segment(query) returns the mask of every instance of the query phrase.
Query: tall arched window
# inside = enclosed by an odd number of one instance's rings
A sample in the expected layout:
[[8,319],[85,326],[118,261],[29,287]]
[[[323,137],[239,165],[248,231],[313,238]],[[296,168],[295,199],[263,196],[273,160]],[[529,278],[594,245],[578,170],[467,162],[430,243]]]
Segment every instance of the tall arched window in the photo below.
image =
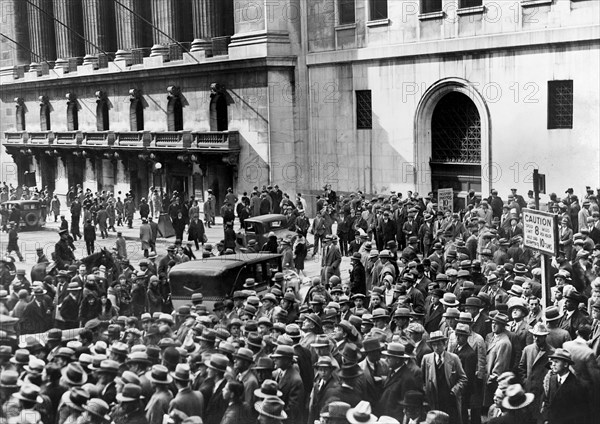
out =
[[129,91],[130,95],[130,131],[142,131],[144,128],[144,110],[143,99],[139,90],[135,89],[132,89]]
[[23,98],[18,97],[14,99],[16,106],[16,131],[26,131],[26,122],[25,118],[26,108]]
[[96,109],[97,131],[109,131],[109,101],[105,92],[101,91],[96,91],[97,102],[96,100],[97,105]]
[[78,131],[78,110],[79,106],[75,93],[69,93],[66,95],[67,99],[67,131]]
[[220,84],[214,82],[211,86],[210,118],[210,131],[228,131],[228,106],[225,88]]
[[183,130],[183,106],[181,98],[181,92],[179,87],[171,86],[167,88],[169,93],[168,98],[167,116],[168,122],[168,131],[179,131]]
[[39,96],[40,106],[40,131],[51,131],[51,118],[50,120],[51,107],[47,96]]

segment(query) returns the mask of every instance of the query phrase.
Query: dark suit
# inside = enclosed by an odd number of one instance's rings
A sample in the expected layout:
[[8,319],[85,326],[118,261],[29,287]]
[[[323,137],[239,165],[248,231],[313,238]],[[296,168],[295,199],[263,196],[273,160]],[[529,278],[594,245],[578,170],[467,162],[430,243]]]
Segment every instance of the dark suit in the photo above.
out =
[[377,363],[376,368],[365,359],[359,364],[365,378],[365,400],[368,400],[372,404],[374,415],[382,415],[385,411],[385,409],[379,409],[379,400],[382,394],[384,385],[383,379],[388,375],[389,371],[388,364],[381,360]]
[[304,387],[304,398],[308,398],[312,389],[313,384],[314,380],[314,370],[311,352],[307,349],[299,344],[293,346],[296,357],[297,364],[299,371]]
[[570,372],[563,384],[559,386],[558,380],[556,375],[550,374],[549,378],[548,387],[545,392],[543,400],[544,404],[544,416],[550,424],[586,424],[590,423],[588,400],[585,389],[573,374]]
[[410,390],[422,391],[422,382],[416,380],[407,366],[404,365],[395,371],[391,371],[384,385],[383,392],[379,402],[378,410],[385,411],[387,415],[395,418],[400,421],[403,419],[404,415],[403,407],[400,403],[404,398],[405,393]]
[[301,377],[298,371],[295,367],[291,367],[284,372],[281,370],[277,370],[275,378],[279,385],[279,389],[283,394],[281,398],[285,404],[285,410],[288,416],[287,424],[304,424],[304,412],[306,408],[304,400],[304,389]]
[[[205,424],[220,424],[222,418],[229,403],[223,399],[222,393],[223,389],[227,383],[227,379],[223,379],[215,391],[213,393],[214,381],[210,387],[210,391],[208,401],[206,399],[205,391],[202,391],[203,387],[201,387],[202,394],[204,395],[206,408],[205,409],[203,419]],[[205,390],[209,387],[206,387]]]
[[309,406],[309,414],[307,422],[312,423],[320,416],[320,412],[332,401],[340,385],[336,378],[332,376],[326,381],[320,380],[316,382],[310,395]]
[[430,333],[439,329],[442,318],[444,312],[444,308],[442,304],[438,304],[434,309],[432,304],[432,306],[426,310],[426,313],[424,323],[424,327],[427,332]]
[[462,414],[463,422],[467,422],[467,411],[470,406],[470,399],[476,387],[476,383],[477,361],[478,361],[477,354],[470,346],[467,342],[465,345],[461,347],[457,345],[454,352],[459,358],[463,367],[467,380],[464,390],[462,400]]
[[433,352],[432,348],[430,346],[427,342],[426,340],[422,340],[418,345],[415,350],[415,357],[417,365],[422,363],[422,358],[426,355]]
[[234,402],[228,406],[224,414],[220,424],[248,424],[256,422],[248,404],[244,402]]
[[560,320],[559,327],[568,331],[570,335],[573,341],[577,336],[576,331],[580,324],[591,324],[591,319],[577,308],[569,318],[566,312]]
[[543,393],[543,382],[548,370],[546,366],[549,362],[549,356],[553,354],[554,350],[551,346],[547,345],[543,351],[534,343],[526,346],[523,350],[519,365],[519,377],[524,383],[524,388],[526,392],[533,393],[535,397],[531,410],[536,418],[538,417]]
[[41,300],[39,306],[35,299],[25,306],[21,320],[21,330],[22,334],[32,334],[45,332],[49,327],[52,322],[51,308],[51,304]]
[[60,306],[59,311],[61,315],[65,322],[65,326],[68,328],[73,328],[78,325],[79,317],[79,305],[78,301],[69,295],[64,300]]
[[181,389],[171,401],[169,405],[169,412],[175,409],[185,413],[188,416],[202,416],[204,411],[204,398],[201,392],[197,391],[192,391],[188,386],[187,388]]

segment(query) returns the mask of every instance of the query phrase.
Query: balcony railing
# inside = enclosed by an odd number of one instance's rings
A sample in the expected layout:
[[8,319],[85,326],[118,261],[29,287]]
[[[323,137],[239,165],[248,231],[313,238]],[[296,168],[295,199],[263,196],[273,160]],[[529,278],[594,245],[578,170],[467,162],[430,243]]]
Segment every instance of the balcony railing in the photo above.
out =
[[146,131],[130,132],[117,132],[107,131],[91,132],[69,131],[56,132],[50,131],[30,132],[24,131],[14,132],[5,132],[5,144],[10,145],[56,146],[75,147],[80,146],[133,149],[175,149],[212,152],[238,150],[240,149],[239,140],[239,135],[238,131],[213,132],[193,132],[186,131],[164,132],[150,132]]

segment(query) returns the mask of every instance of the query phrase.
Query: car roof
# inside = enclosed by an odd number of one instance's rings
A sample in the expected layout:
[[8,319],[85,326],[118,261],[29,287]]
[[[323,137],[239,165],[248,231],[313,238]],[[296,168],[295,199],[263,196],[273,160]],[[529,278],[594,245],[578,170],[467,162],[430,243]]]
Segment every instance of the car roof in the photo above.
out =
[[169,276],[174,275],[191,273],[201,271],[204,276],[216,276],[230,269],[234,269],[246,264],[252,264],[282,257],[282,254],[262,253],[238,253],[234,255],[227,255],[207,258],[190,261],[179,264],[173,267],[169,273]]
[[285,215],[279,214],[265,214],[267,215],[255,216],[257,217],[248,218],[244,221],[247,222],[259,222],[261,223],[275,221],[281,221],[286,219]]
[[38,199],[34,199],[30,200],[11,200],[3,202],[3,204],[19,204],[17,205],[32,203],[40,203],[40,200]]

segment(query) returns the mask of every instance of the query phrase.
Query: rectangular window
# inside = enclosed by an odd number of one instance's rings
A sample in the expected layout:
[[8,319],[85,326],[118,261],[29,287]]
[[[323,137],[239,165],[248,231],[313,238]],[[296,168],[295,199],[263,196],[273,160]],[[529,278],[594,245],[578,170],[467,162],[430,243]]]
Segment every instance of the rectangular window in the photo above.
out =
[[339,6],[338,12],[339,14],[339,25],[350,24],[355,23],[355,0],[339,0],[338,6]]
[[573,128],[573,96],[574,92],[572,80],[564,80],[560,81],[548,81],[548,129],[569,129]]
[[356,92],[356,101],[357,123],[357,129],[372,129],[372,99],[371,90],[361,90]]
[[460,0],[460,8],[466,8],[482,6],[483,1],[481,0]]
[[424,14],[428,13],[441,12],[442,10],[442,0],[421,0],[421,13]]
[[370,16],[370,21],[374,21],[388,18],[388,11],[387,0],[370,0],[369,6]]

